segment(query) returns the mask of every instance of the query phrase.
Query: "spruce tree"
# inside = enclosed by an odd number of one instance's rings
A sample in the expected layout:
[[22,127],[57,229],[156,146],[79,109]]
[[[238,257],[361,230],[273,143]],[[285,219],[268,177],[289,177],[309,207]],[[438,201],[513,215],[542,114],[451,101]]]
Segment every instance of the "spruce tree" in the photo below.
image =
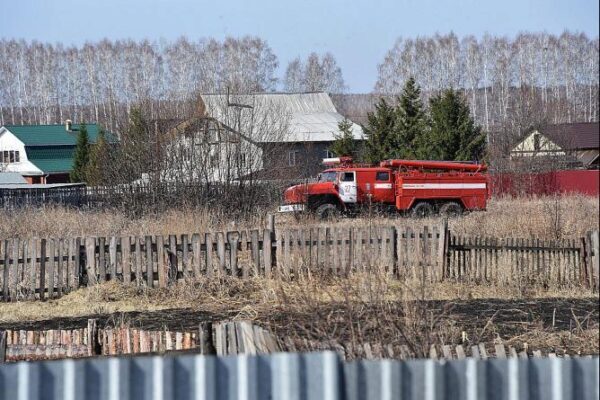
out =
[[365,157],[365,161],[373,163],[389,158],[390,150],[390,136],[393,132],[396,121],[396,111],[393,106],[389,105],[383,97],[375,106],[375,112],[367,114],[368,120],[367,125],[363,127],[366,139]]
[[79,131],[73,161],[73,168],[70,174],[70,180],[75,183],[85,181],[85,173],[89,160],[89,140],[86,125],[81,123],[79,126]]
[[396,121],[392,132],[389,137],[390,142],[389,145],[390,151],[386,158],[415,159],[422,155],[423,151],[422,147],[428,145],[424,139],[427,135],[428,128],[426,115],[421,98],[421,91],[414,78],[410,77],[407,81],[403,89],[402,93],[398,98],[398,104],[396,108]]
[[105,177],[107,165],[107,160],[109,153],[108,143],[107,143],[104,130],[100,128],[95,144],[91,148],[89,162],[86,169],[85,178],[87,183],[92,186],[100,185],[105,183]]
[[341,133],[339,134],[334,134],[335,140],[330,149],[335,155],[339,157],[344,156],[350,156],[354,157],[356,154],[357,146],[352,131],[352,127],[353,123],[349,119],[344,119],[338,124],[338,128]]
[[429,158],[462,161],[479,160],[483,158],[485,150],[486,138],[480,126],[476,125],[474,120],[470,114],[470,110],[466,101],[459,92],[449,88],[441,94],[432,98],[430,102],[431,130],[428,136],[431,147]]

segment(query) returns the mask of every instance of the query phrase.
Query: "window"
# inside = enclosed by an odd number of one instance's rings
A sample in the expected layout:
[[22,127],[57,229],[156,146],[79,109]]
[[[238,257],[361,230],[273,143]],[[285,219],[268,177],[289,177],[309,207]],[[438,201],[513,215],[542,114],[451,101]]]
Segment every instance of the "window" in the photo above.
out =
[[323,152],[325,153],[325,157],[323,158],[333,158],[335,157],[334,153],[327,149]]
[[296,166],[297,164],[297,159],[299,151],[294,150],[288,152],[288,165],[291,166]]
[[376,175],[376,181],[381,181],[388,182],[390,177],[389,172],[385,171],[378,171]]
[[354,182],[354,172],[343,172],[341,175],[341,179],[339,179],[343,182]]
[[20,162],[20,152],[18,151],[10,150],[7,150],[0,152],[0,163],[8,164],[11,163],[16,163]]
[[336,172],[332,171],[329,171],[319,174],[318,179],[319,182],[334,182],[336,178]]

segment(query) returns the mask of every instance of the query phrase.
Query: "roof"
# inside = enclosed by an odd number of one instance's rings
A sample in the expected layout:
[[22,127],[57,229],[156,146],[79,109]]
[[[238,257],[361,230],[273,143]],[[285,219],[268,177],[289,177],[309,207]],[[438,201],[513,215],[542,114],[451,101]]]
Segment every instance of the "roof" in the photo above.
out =
[[570,150],[597,149],[600,147],[600,138],[599,122],[593,122],[591,123],[575,123],[550,125],[538,130],[542,134],[562,148]]
[[[336,109],[331,99],[327,93],[261,93],[252,95],[230,96],[230,103],[240,104],[250,106],[254,109],[254,122],[259,121],[264,124],[265,122],[271,126],[286,126],[286,134],[279,135],[275,132],[258,137],[251,138],[258,142],[308,142],[335,141],[335,134],[339,133],[338,125],[344,118]],[[204,106],[205,113],[232,127],[236,127],[236,118],[238,111],[244,109],[237,107],[227,107],[227,98],[223,95],[210,94],[201,96]],[[353,123],[352,130],[355,139],[363,139],[362,127]],[[249,131],[242,124],[240,131],[245,133]]]
[[4,185],[23,184],[27,184],[26,180],[20,173],[16,172],[0,172],[0,185]]
[[26,190],[43,189],[62,188],[81,187],[85,187],[85,183],[53,183],[51,184],[25,184],[27,185],[19,184],[0,184],[0,189],[11,189]]
[[73,158],[75,147],[71,146],[27,146],[26,151],[28,159],[36,166],[45,173],[66,173],[71,171],[73,167]]
[[[72,124],[72,132],[67,132],[64,125],[60,124],[53,124],[51,125],[5,125],[4,127],[12,133],[27,146],[61,146],[66,145],[75,146],[77,141],[78,131],[83,124]],[[91,124],[85,124],[87,131],[90,144],[95,143],[100,129],[98,124],[93,123]],[[106,139],[112,142],[117,139],[111,134],[106,132]]]

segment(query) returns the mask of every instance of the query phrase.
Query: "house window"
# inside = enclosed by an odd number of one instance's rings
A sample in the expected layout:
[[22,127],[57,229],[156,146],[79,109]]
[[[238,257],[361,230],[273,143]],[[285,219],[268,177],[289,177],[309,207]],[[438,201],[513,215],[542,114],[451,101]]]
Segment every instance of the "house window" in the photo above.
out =
[[288,166],[296,166],[297,164],[297,160],[299,152],[300,151],[294,150],[288,152]]
[[12,163],[16,163],[20,162],[20,152],[11,150],[9,151],[4,151],[0,152],[0,163],[7,164]]
[[389,172],[385,171],[381,171],[376,173],[376,181],[379,181],[388,182],[390,177]]
[[332,152],[328,149],[326,149],[325,152],[325,157],[323,158],[334,158],[335,156],[333,152]]

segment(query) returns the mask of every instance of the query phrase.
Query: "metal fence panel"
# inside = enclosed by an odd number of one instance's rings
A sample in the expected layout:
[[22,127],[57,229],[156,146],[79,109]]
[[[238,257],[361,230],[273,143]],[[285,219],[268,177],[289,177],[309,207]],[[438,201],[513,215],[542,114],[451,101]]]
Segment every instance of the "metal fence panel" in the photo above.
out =
[[192,355],[108,358],[99,358],[7,364],[0,366],[0,398],[24,400],[33,399],[86,399],[135,400],[140,399],[223,400],[244,399],[251,400],[274,399],[305,400],[423,399],[434,400],[594,400],[599,398],[599,358],[559,358],[519,359],[515,358],[480,360],[470,359],[447,361],[423,360],[401,361],[388,360],[343,362],[335,352],[301,354],[283,353],[269,355],[251,356],[245,355],[222,357]]

